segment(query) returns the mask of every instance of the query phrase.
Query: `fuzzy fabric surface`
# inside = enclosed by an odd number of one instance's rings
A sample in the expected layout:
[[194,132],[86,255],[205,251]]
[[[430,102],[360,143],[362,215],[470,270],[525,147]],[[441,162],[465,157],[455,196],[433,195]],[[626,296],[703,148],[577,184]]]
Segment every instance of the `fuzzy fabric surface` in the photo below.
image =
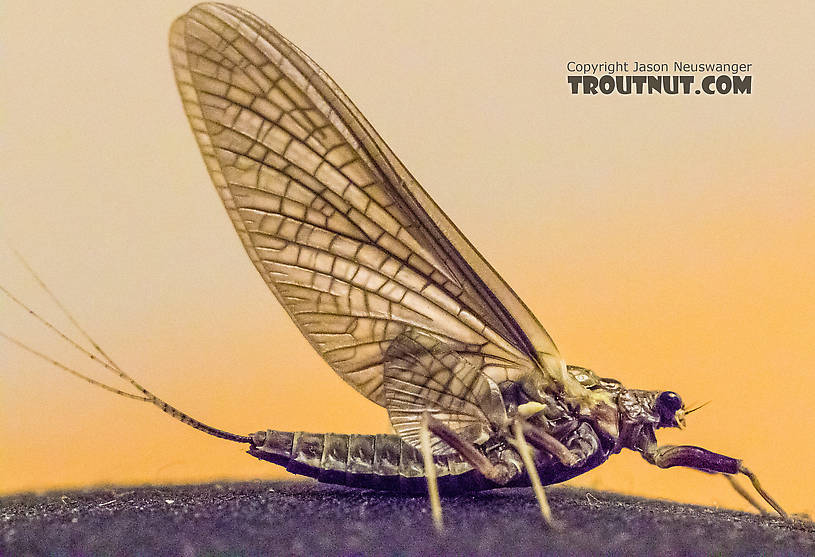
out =
[[547,490],[559,528],[553,531],[544,525],[530,489],[512,489],[443,498],[445,531],[438,535],[432,526],[427,499],[304,482],[258,482],[100,489],[13,495],[0,498],[0,555],[530,555],[815,555],[815,523],[798,519],[786,521],[779,518],[568,487],[554,487]]

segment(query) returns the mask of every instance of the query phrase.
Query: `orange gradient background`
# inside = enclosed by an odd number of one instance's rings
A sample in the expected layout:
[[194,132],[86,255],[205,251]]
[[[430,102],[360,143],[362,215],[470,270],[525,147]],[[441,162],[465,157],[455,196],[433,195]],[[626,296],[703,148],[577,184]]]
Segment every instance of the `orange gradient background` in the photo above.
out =
[[[635,387],[677,390],[687,402],[714,402],[690,417],[687,431],[660,431],[661,442],[695,444],[744,459],[788,511],[815,513],[813,394],[815,390],[815,119],[812,56],[815,9],[811,3],[710,4],[692,11],[670,2],[623,9],[616,4],[422,3],[246,1],[241,4],[270,22],[329,71],[431,194],[536,313],[567,359]],[[348,388],[312,351],[251,266],[209,181],[175,91],[166,45],[169,24],[190,5],[179,1],[70,4],[5,2],[0,19],[0,230],[118,362],[164,399],[208,423],[237,433],[274,428],[346,432],[381,432],[389,429],[386,413]],[[0,493],[106,484],[166,483],[287,476],[281,469],[245,455],[240,446],[202,435],[150,407],[91,387],[7,343],[0,343]],[[566,62],[670,61],[752,62],[753,92],[748,96],[571,96],[566,83]],[[570,483],[736,509],[747,507],[723,480],[690,470],[658,470],[629,452]],[[0,300],[0,329],[84,370],[92,368],[5,299]],[[4,246],[0,250],[0,281],[61,326],[68,325]]]

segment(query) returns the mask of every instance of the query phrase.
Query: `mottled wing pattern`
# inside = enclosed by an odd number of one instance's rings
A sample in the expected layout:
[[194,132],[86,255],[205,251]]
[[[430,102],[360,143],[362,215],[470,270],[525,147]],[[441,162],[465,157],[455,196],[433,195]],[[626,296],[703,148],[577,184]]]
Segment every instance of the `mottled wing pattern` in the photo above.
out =
[[[385,367],[384,388],[389,416],[395,431],[411,445],[418,447],[422,416],[426,411],[456,432],[464,439],[476,444],[486,441],[507,419],[504,404],[498,386],[469,361],[455,351],[447,344],[422,332],[409,329],[394,339],[387,352]],[[452,454],[455,450],[437,437],[432,436],[431,446],[435,454]]]
[[244,10],[217,4],[202,4],[174,22],[170,37],[172,60],[184,107],[213,181],[246,250],[258,271],[312,345],[347,382],[376,403],[385,404],[382,386],[385,354],[393,339],[410,327],[465,346],[461,351],[498,383],[547,370],[545,361],[563,367],[553,343],[521,302],[437,207],[328,76],[272,28]]

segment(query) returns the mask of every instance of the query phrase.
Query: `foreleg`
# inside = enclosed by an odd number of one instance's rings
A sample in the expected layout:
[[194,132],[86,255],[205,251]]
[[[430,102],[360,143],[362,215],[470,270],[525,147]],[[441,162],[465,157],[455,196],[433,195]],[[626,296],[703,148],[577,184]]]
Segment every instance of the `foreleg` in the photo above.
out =
[[[692,468],[710,473],[720,473],[730,476],[740,473],[748,477],[759,495],[782,517],[787,518],[787,514],[779,504],[763,489],[754,473],[744,466],[741,460],[723,455],[695,446],[676,446],[670,445],[658,446],[654,445],[643,450],[643,457],[651,463],[662,468],[681,466]],[[751,497],[744,497],[752,504],[757,507],[759,511],[764,511],[754,503]],[[736,489],[743,496],[743,490]],[[730,478],[732,485],[734,479]]]

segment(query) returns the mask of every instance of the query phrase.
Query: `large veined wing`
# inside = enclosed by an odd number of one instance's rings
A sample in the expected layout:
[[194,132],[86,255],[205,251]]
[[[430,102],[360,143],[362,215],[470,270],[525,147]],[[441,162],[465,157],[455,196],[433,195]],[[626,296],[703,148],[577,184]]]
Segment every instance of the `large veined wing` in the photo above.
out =
[[[386,355],[384,385],[386,404],[392,425],[401,438],[416,447],[420,447],[420,431],[423,415],[427,413],[443,423],[460,437],[478,445],[486,441],[507,422],[507,415],[500,389],[491,379],[445,343],[422,332],[408,329],[393,340]],[[436,454],[448,454],[456,451],[434,435],[431,441],[431,450]]]
[[305,336],[341,377],[371,400],[386,405],[382,384],[385,354],[393,340],[408,328],[425,332],[456,348],[456,352],[498,383],[537,373],[564,382],[565,368],[552,340],[529,310],[426,193],[340,89],[320,67],[267,24],[245,10],[220,4],[200,4],[175,21],[169,34],[173,67],[184,107],[212,179],[245,248],[256,268]]

